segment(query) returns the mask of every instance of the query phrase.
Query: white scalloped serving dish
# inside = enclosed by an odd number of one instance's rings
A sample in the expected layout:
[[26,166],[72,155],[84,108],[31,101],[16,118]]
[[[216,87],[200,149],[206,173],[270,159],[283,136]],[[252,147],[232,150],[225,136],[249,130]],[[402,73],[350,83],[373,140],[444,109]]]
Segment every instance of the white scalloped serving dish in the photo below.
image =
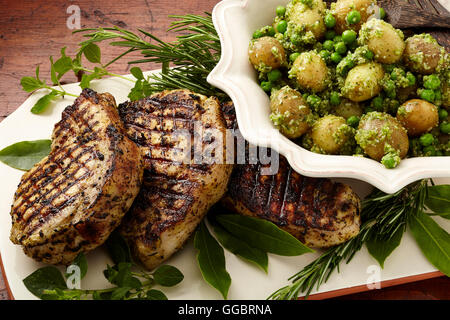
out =
[[274,16],[276,6],[288,2],[277,0],[224,0],[215,6],[212,15],[214,24],[220,37],[222,48],[222,53],[220,61],[214,70],[209,74],[208,82],[226,92],[235,104],[239,127],[244,138],[253,144],[265,147],[271,147],[287,158],[291,166],[298,172],[304,175],[314,177],[342,177],[359,179],[367,182],[387,193],[394,193],[411,182],[424,178],[450,177],[450,157],[427,157],[404,159],[396,169],[387,169],[381,164],[371,159],[351,156],[340,156],[324,155],[313,153],[299,146],[285,137],[274,127],[269,118],[270,111],[269,104],[269,98],[257,83],[257,74],[248,59],[247,50],[254,30],[271,23]]

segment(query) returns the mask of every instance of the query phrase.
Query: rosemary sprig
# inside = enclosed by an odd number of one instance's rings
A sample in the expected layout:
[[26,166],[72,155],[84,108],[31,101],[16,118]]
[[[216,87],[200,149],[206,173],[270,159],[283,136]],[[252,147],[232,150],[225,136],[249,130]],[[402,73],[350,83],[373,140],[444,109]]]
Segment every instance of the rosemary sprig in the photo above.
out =
[[422,180],[414,183],[393,194],[385,194],[377,189],[371,193],[363,202],[361,216],[363,222],[359,234],[355,237],[344,243],[326,250],[320,257],[305,267],[299,272],[288,279],[292,283],[271,294],[268,299],[278,300],[289,299],[296,299],[302,293],[308,296],[314,288],[318,289],[320,285],[327,281],[332,273],[339,268],[340,263],[344,261],[348,264],[355,255],[369,239],[376,237],[380,239],[388,239],[394,235],[400,228],[405,230],[407,221],[409,217],[424,209],[424,202],[427,195],[427,180]]

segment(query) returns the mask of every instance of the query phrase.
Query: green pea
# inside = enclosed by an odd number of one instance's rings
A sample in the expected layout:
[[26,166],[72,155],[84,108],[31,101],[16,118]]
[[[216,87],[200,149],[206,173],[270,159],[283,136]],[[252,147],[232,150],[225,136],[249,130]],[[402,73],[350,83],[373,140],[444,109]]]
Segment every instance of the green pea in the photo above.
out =
[[330,59],[331,57],[331,59],[334,63],[338,63],[342,60],[342,56],[337,52],[333,52],[331,55]]
[[396,158],[395,160],[395,155],[389,153],[382,157],[381,163],[386,167],[386,168],[391,169],[395,167],[397,163]]
[[449,134],[450,132],[450,122],[442,122],[439,127],[441,132],[445,134]]
[[352,127],[357,127],[359,123],[360,120],[359,117],[356,116],[352,116],[347,119],[347,124]]
[[267,34],[270,36],[274,36],[276,32],[273,26],[268,26],[267,29]]
[[381,111],[383,106],[383,98],[380,96],[376,96],[378,97],[375,97],[372,101],[373,106],[376,110]]
[[424,154],[428,156],[434,156],[436,155],[436,151],[435,147],[430,145],[430,146],[425,147],[423,150]]
[[355,10],[351,10],[347,15],[346,19],[348,23],[350,25],[359,23],[361,19],[361,15],[359,11]]
[[410,86],[415,85],[416,81],[416,79],[414,75],[410,72],[407,72],[406,77]]
[[368,50],[364,53],[364,57],[369,60],[372,60],[374,56],[373,52],[369,50]]
[[435,101],[441,101],[442,99],[442,95],[440,90],[438,89],[439,90],[434,90],[435,96]]
[[291,62],[293,62],[297,59],[300,54],[301,53],[296,52],[291,54],[290,54],[289,58]]
[[312,94],[307,97],[307,102],[310,106],[314,106],[318,105],[321,101],[320,97],[319,97],[316,95]]
[[336,106],[340,104],[341,102],[341,100],[338,92],[333,91],[330,96],[330,100],[331,104],[336,105]]
[[333,40],[335,43],[342,42],[342,36],[338,35],[336,35],[333,39]]
[[386,16],[386,11],[384,9],[380,7],[379,9],[380,19],[384,19]]
[[283,34],[286,32],[287,28],[287,22],[284,20],[282,20],[277,23],[277,31]]
[[296,33],[292,34],[290,38],[291,42],[295,45],[300,45],[302,41],[302,39],[300,35]]
[[333,40],[336,35],[335,31],[333,30],[327,30],[325,34],[325,39],[328,40]]
[[257,39],[263,37],[264,35],[260,30],[256,30],[253,34],[253,39]]
[[344,42],[337,42],[339,43],[335,43],[334,48],[337,53],[341,54],[345,54],[347,52],[347,48]]
[[273,70],[272,70],[267,74],[269,82],[275,82],[281,78],[282,76],[282,72],[277,69]]
[[267,92],[271,91],[272,87],[272,83],[269,81],[262,81],[260,85],[263,90]]
[[422,90],[421,94],[420,92],[420,97],[425,100],[430,102],[434,102],[435,99],[435,95],[434,91],[429,89],[424,89],[426,90]]
[[439,88],[441,83],[439,78],[435,75],[432,75],[424,77],[424,84],[423,84],[426,89],[430,89],[434,90]]
[[326,40],[323,44],[323,48],[326,50],[331,51],[333,51],[334,47],[334,42],[330,40]]
[[448,115],[448,112],[444,109],[440,109],[439,112],[439,117],[442,121],[443,120],[447,119]]
[[431,133],[427,133],[423,135],[419,138],[419,140],[422,146],[427,147],[425,146],[430,146],[434,141],[434,137]]
[[345,30],[342,35],[342,37],[343,41],[347,44],[349,44],[353,43],[356,39],[357,35],[355,31],[351,30]]
[[384,85],[384,89],[386,92],[390,92],[395,91],[395,85],[394,81],[390,80],[387,80]]
[[334,27],[336,24],[336,20],[332,14],[330,13],[329,13],[325,16],[324,20],[325,24],[328,29],[334,28]]
[[280,5],[281,6],[277,6],[276,8],[276,12],[277,16],[282,17],[285,15],[286,9],[285,7]]
[[321,50],[319,53],[320,56],[326,61],[327,61],[331,54],[328,50]]

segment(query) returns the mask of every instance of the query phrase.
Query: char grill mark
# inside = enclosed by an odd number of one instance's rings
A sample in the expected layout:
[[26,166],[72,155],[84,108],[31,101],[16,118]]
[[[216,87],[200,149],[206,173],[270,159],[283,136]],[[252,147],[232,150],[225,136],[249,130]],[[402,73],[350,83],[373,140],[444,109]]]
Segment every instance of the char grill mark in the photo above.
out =
[[23,176],[16,192],[11,212],[13,224],[10,237],[12,242],[22,245],[26,254],[37,260],[52,264],[65,264],[71,262],[76,256],[78,252],[91,250],[104,242],[109,234],[119,223],[126,210],[130,207],[134,198],[138,192],[143,173],[142,158],[136,145],[125,136],[125,131],[116,109],[114,98],[108,94],[98,94],[89,89],[85,89],[72,105],[63,110],[61,121],[56,124],[53,131],[51,151],[49,155],[38,163]]

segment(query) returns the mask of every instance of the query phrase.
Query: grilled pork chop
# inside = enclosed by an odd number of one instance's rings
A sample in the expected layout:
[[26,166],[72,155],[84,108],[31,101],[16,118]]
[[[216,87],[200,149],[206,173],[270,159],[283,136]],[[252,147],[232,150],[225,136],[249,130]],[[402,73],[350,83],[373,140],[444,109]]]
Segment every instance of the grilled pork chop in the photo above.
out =
[[[139,145],[146,161],[143,186],[130,211],[125,217],[119,230],[127,240],[134,254],[148,269],[152,269],[167,259],[183,245],[212,205],[223,196],[232,169],[232,165],[218,164],[224,161],[225,152],[217,156],[217,160],[209,163],[194,161],[193,155],[186,157],[186,153],[180,150],[191,150],[193,136],[199,134],[199,130],[215,129],[225,135],[225,124],[217,100],[198,95],[186,90],[163,91],[139,101],[124,103],[119,106],[119,113],[127,129],[128,136]],[[206,134],[199,141],[203,150],[211,146],[218,137],[210,137]],[[183,130],[188,134],[186,139],[179,138],[176,133]],[[224,149],[224,139],[218,143],[220,151]]]
[[72,105],[63,110],[61,121],[56,124],[53,132],[51,150],[50,154],[34,166],[31,170],[24,174],[16,192],[11,212],[13,222],[10,239],[13,243],[22,245],[25,253],[36,260],[52,264],[68,264],[81,252],[91,250],[102,244],[118,225],[139,191],[143,173],[143,163],[138,147],[125,136],[125,130],[120,120],[113,97],[109,93],[99,94],[89,89],[85,89]]
[[[358,234],[360,225],[360,200],[349,186],[341,183],[335,183],[328,179],[323,179],[303,177],[292,169],[286,159],[280,155],[279,164],[279,169],[276,175],[261,175],[263,168],[271,165],[253,164],[236,165],[231,176],[227,194],[221,201],[223,205],[239,214],[265,219],[271,221],[309,246],[316,247],[328,247],[344,242]],[[237,126],[233,103],[222,104],[222,109],[228,128],[234,130]]]

